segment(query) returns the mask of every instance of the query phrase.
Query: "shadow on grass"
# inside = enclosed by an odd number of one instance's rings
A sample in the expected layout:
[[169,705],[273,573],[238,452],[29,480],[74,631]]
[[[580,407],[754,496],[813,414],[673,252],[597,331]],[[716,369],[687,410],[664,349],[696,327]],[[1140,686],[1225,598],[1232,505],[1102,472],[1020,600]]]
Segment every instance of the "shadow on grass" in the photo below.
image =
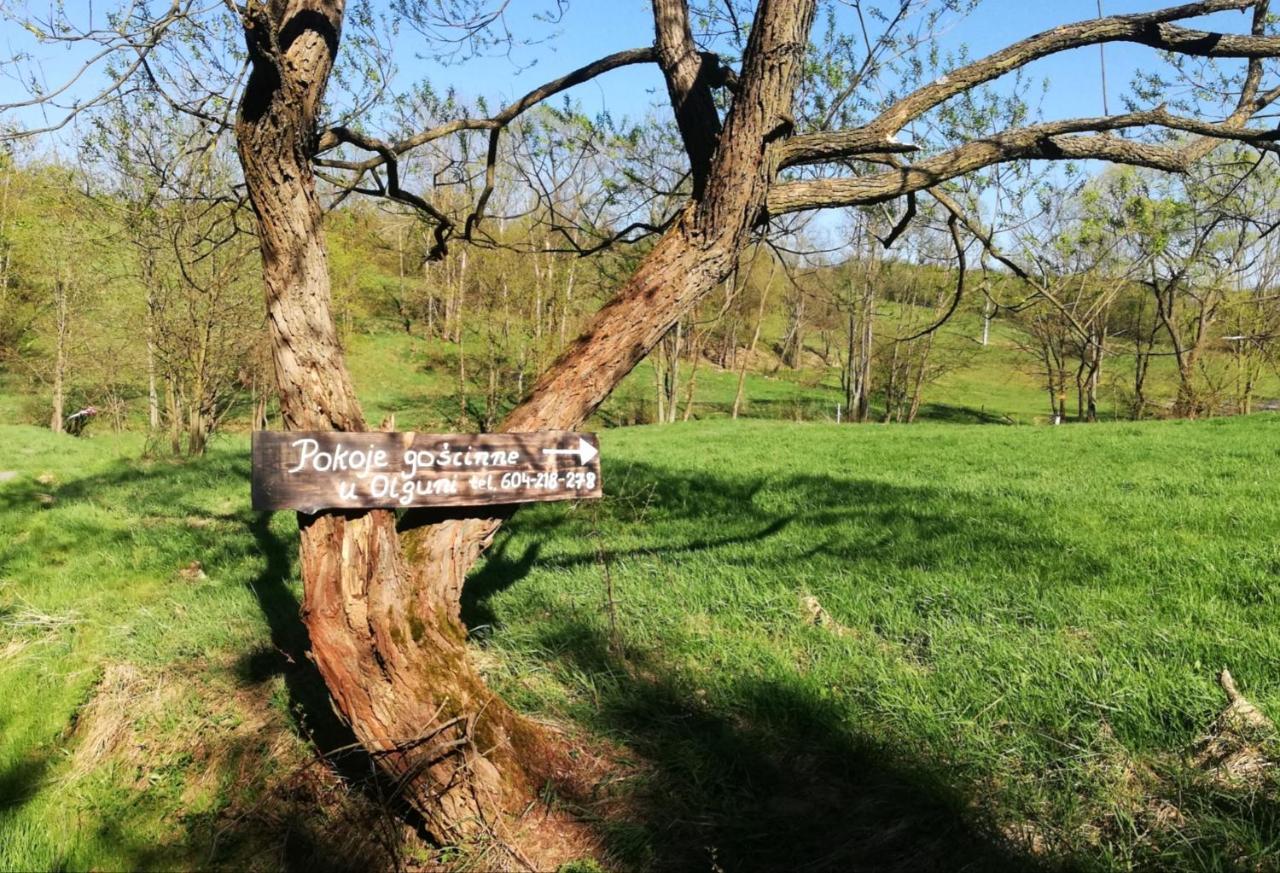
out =
[[[787,398],[757,398],[749,401],[740,409],[740,418],[747,420],[835,422],[837,400],[806,395]],[[1006,414],[989,411],[985,408],[926,401],[917,412],[916,421],[963,424],[1013,425],[1019,423]],[[650,400],[634,400],[630,402],[603,407],[595,414],[606,428],[651,423],[656,419],[654,402]],[[732,418],[733,402],[708,400],[695,402],[693,420],[722,420]],[[866,424],[881,424],[886,412],[882,406],[871,406]],[[842,418],[846,424],[854,425],[842,409]]]
[[[960,611],[975,620],[1002,617],[1030,622],[1037,590],[1070,586],[1108,575],[1108,554],[1081,554],[1048,530],[1029,525],[1024,508],[999,497],[925,485],[902,485],[860,476],[853,470],[846,477],[796,472],[777,476],[700,472],[682,476],[654,463],[614,461],[605,467],[606,498],[597,517],[541,507],[518,514],[508,523],[463,589],[464,617],[469,624],[501,625],[490,601],[535,569],[574,569],[602,562],[643,561],[657,568],[680,565],[689,555],[713,555],[716,568],[736,567],[757,586],[795,592],[798,574],[812,576],[813,593],[860,579],[873,584],[926,570],[934,577],[952,572],[971,576],[977,567],[1021,568],[1034,585],[1020,589],[979,577],[972,586],[937,592],[917,609]],[[609,545],[613,532],[623,533],[627,547]]]
[[1006,414],[991,412],[983,408],[933,402],[929,402],[922,405],[917,417],[919,421],[968,424],[1014,425],[1016,422]]
[[12,762],[0,770],[0,818],[6,813],[26,804],[37,794],[50,767],[50,754],[29,754]]
[[[1020,854],[1000,838],[979,832],[960,778],[934,763],[910,763],[910,754],[883,748],[848,723],[849,713],[804,686],[739,675],[713,704],[678,678],[682,671],[660,652],[628,647],[625,656],[585,616],[544,613],[531,647],[548,654],[551,669],[586,678],[597,705],[588,720],[641,756],[639,775],[615,797],[576,798],[587,816],[598,815],[607,847],[625,869],[826,870],[1034,870],[1038,859]],[[762,586],[792,590],[797,567],[812,559],[815,574],[831,568],[869,580],[918,567],[966,569],[981,562],[973,552],[997,554],[1010,566],[1035,566],[1043,584],[1068,584],[1105,573],[1103,558],[1065,556],[1060,542],[1023,524],[1015,512],[983,497],[924,486],[903,486],[865,478],[799,474],[770,477],[705,473],[685,478],[653,464],[613,462],[607,467],[603,530],[627,529],[634,546],[608,549],[604,560],[643,561],[659,568],[701,553],[705,563],[736,568]],[[599,562],[587,514],[543,510],[516,515],[463,589],[468,623],[500,624],[493,599],[536,569],[569,569]],[[952,603],[943,598],[922,601],[918,609],[1022,610],[1014,592],[1001,603]]]
[[[611,549],[605,546],[579,557],[555,559],[539,562],[541,543],[528,544],[518,558],[508,557],[513,538],[502,536],[468,577],[460,598],[462,619],[470,632],[474,633],[481,628],[492,628],[501,624],[489,603],[490,599],[504,591],[526,576],[535,566],[567,568],[602,561],[609,562],[621,557],[690,554],[731,546],[763,541],[779,533],[793,520],[793,515],[773,520],[762,528],[730,536],[701,538],[684,543],[674,543],[659,550],[643,549],[631,551]],[[554,529],[554,524],[546,528],[546,533]]]
[[356,739],[350,728],[337,717],[329,703],[327,688],[317,669],[308,657],[309,636],[300,616],[301,603],[288,584],[293,575],[292,556],[297,547],[271,532],[269,513],[251,513],[246,525],[265,560],[263,571],[249,586],[270,629],[271,647],[258,649],[242,656],[237,665],[240,678],[250,684],[262,682],[275,675],[283,675],[289,694],[290,705],[300,727],[322,753],[333,756],[335,762],[353,778],[365,777],[370,770],[367,756],[354,754]]
[[[191,737],[193,751],[215,741],[230,806],[183,817],[184,834],[168,842],[138,841],[128,824],[136,818],[141,832],[154,829],[154,818],[172,814],[143,794],[116,818],[96,823],[94,839],[112,846],[137,869],[169,869],[182,858],[200,867],[264,865],[269,869],[334,870],[395,866],[405,823],[420,829],[421,823],[396,797],[398,792],[375,777],[376,769],[350,729],[333,711],[324,681],[308,656],[309,639],[293,584],[296,541],[271,530],[271,515],[246,510],[250,466],[248,456],[219,452],[195,461],[119,462],[98,473],[41,490],[54,492],[52,504],[40,504],[37,489],[20,481],[18,487],[0,491],[0,514],[73,510],[55,524],[78,529],[80,547],[108,552],[131,536],[129,531],[108,530],[73,511],[77,504],[128,508],[144,526],[156,525],[165,535],[150,540],[149,573],[175,572],[194,558],[212,579],[256,565],[252,579],[240,574],[265,620],[270,641],[242,654],[232,666],[232,678],[266,709],[270,704],[263,684],[278,675],[284,683],[286,708],[297,732],[308,739],[320,758],[297,773],[270,773],[261,760],[278,738],[268,726],[248,738]],[[29,759],[0,773],[0,813],[41,791],[45,762]],[[244,483],[243,499],[218,500],[228,481]],[[185,582],[173,595],[180,597],[200,590]],[[18,551],[0,552],[0,571]],[[210,510],[209,504],[226,506],[225,511]]]
[[598,719],[644,761],[620,798],[608,798],[606,787],[583,801],[589,816],[593,806],[614,810],[598,822],[607,848],[623,868],[822,871],[833,870],[930,871],[1037,870],[1036,861],[972,829],[963,812],[965,798],[947,787],[945,774],[895,767],[892,756],[866,742],[844,723],[838,709],[796,688],[746,676],[732,683],[725,707],[703,702],[698,692],[674,681],[660,654],[632,651],[624,658],[615,654],[602,634],[585,624],[569,623],[546,631],[541,644],[561,652],[572,667],[598,679]]
[[[540,644],[600,688],[594,722],[624,739],[645,761],[617,804],[602,796],[581,799],[585,811],[605,810],[598,825],[610,851],[623,865],[678,869],[775,870],[889,869],[893,870],[1024,869],[1031,865],[967,825],[966,803],[949,774],[937,767],[904,768],[897,757],[850,727],[835,706],[799,688],[747,676],[731,677],[726,696],[705,704],[658,652],[635,650],[620,658],[580,615],[550,619],[540,631]],[[754,477],[710,470],[689,477],[645,463],[611,463],[605,471],[610,497],[602,509],[604,528],[637,531],[643,543],[623,550],[604,545],[606,561],[627,557],[663,564],[693,553],[712,553],[720,564],[743,568],[764,585],[788,589],[796,583],[783,575],[807,555],[870,576],[922,566],[966,568],[978,552],[1000,555],[1005,564],[1032,563],[1048,583],[1098,576],[1102,569],[1023,525],[1016,515],[978,496],[859,478],[806,474]],[[354,739],[331,711],[323,682],[305,656],[307,638],[291,585],[293,541],[272,532],[268,517],[239,510],[213,515],[194,496],[215,480],[248,482],[248,458],[221,454],[198,462],[139,470],[128,464],[58,487],[60,503],[88,500],[104,505],[146,500],[142,511],[172,519],[194,514],[220,523],[185,531],[179,553],[200,558],[212,573],[219,563],[258,553],[264,562],[251,587],[270,630],[271,644],[243,656],[239,676],[250,685],[282,673],[291,705],[321,753],[345,747]],[[469,624],[496,624],[492,599],[538,567],[566,569],[600,560],[595,543],[585,537],[586,514],[520,513],[463,590]],[[283,867],[331,854],[335,835],[279,816],[279,827],[263,835],[253,816],[220,831],[228,847],[237,839],[267,848],[297,841],[276,863]],[[557,555],[537,541],[520,547],[520,536],[556,542]],[[354,758],[359,775],[368,776],[368,761]],[[769,550],[741,548],[774,539]]]

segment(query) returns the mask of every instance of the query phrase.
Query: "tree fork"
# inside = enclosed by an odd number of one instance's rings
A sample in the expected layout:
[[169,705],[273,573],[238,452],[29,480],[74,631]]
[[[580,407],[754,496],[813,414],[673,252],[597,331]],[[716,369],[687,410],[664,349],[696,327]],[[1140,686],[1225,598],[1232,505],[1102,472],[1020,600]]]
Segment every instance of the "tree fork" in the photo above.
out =
[[[316,665],[358,739],[400,785],[435,837],[448,842],[493,831],[499,811],[513,811],[532,794],[528,765],[541,741],[540,733],[490,694],[468,660],[458,603],[465,574],[496,532],[501,519],[440,519],[411,512],[400,534],[390,511],[300,515],[304,613]],[[257,9],[245,28],[254,64],[236,127],[239,150],[259,228],[269,320],[282,414],[288,428],[362,430],[367,427],[345,365],[331,315],[327,257],[310,161],[315,147],[315,117],[337,46],[343,11],[342,0],[295,0]],[[702,191],[614,298],[548,371],[502,427],[506,432],[575,426],[584,421],[688,308],[727,277],[762,210],[772,175],[767,146],[787,124],[814,5],[763,0],[748,44],[739,89]],[[668,14],[658,26],[688,27]]]
[[[615,386],[638,364],[686,311],[730,275],[764,206],[773,173],[769,144],[787,123],[815,5],[813,0],[798,3],[781,0],[762,0],[748,41],[737,91],[714,157],[703,197],[690,203],[616,295],[599,311],[582,334],[560,355],[498,429],[505,432],[577,428],[596,410]],[[405,516],[406,533],[430,578],[423,583],[440,586],[432,594],[448,603],[457,617],[463,580],[474,561],[495,535],[503,519],[489,518],[449,520],[432,524],[431,514],[413,510]],[[688,25],[670,17],[670,4],[655,2],[655,18],[673,29]]]

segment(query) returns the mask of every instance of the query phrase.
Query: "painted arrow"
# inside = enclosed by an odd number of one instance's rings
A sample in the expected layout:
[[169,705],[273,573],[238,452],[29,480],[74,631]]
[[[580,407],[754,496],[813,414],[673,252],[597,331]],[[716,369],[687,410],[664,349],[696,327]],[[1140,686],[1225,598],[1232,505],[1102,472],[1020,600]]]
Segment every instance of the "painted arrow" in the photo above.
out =
[[557,449],[545,448],[542,450],[544,454],[553,455],[564,455],[568,456],[577,455],[579,458],[579,463],[584,465],[590,463],[599,453],[597,449],[583,438],[579,438],[579,440],[577,448],[567,449]]

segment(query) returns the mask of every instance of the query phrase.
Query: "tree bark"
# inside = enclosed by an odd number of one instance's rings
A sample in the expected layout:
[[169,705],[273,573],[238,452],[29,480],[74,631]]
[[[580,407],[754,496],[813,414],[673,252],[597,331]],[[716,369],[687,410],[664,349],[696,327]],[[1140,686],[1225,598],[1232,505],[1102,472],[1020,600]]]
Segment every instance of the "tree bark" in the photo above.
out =
[[[502,828],[502,811],[514,812],[532,797],[538,761],[551,764],[540,733],[493,696],[468,661],[459,600],[465,574],[496,532],[500,518],[443,519],[426,511],[407,514],[398,533],[392,511],[299,515],[305,617],[316,665],[355,735],[401,787],[436,839],[451,841]],[[248,190],[257,217],[268,317],[282,416],[286,428],[357,431],[367,428],[347,371],[332,317],[327,259],[310,161],[315,145],[316,114],[336,50],[343,12],[343,0],[278,0],[265,9],[254,6],[246,30],[253,66],[235,132]],[[542,377],[500,429],[511,432],[578,427],[691,305],[728,275],[763,208],[772,171],[767,146],[789,116],[814,4],[763,0],[744,56],[742,84],[708,174],[705,194],[690,205],[610,302]],[[656,2],[660,33],[673,4]]]
[[[363,745],[400,786],[435,838],[450,842],[502,826],[497,814],[532,796],[532,786],[519,760],[537,734],[489,693],[466,657],[463,631],[455,607],[433,596],[441,587],[423,582],[458,562],[461,554],[442,555],[439,562],[419,552],[415,574],[403,552],[392,511],[299,515],[305,619],[315,662],[339,710]],[[343,8],[341,0],[298,0],[275,4],[246,29],[255,66],[244,96],[236,129],[240,156],[258,225],[270,333],[283,422],[288,429],[365,431],[366,425],[343,358],[331,312],[327,257],[310,161],[315,117],[337,43]]]

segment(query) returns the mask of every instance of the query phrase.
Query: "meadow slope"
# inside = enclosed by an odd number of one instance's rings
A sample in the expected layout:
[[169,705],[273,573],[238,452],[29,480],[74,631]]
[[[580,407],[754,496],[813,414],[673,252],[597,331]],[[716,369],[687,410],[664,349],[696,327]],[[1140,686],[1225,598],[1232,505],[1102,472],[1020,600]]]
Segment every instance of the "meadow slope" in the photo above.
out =
[[[835,869],[861,864],[905,869],[1042,865],[1080,868],[1275,869],[1280,850],[1280,790],[1272,770],[1230,782],[1201,767],[1194,750],[1226,702],[1215,672],[1229,666],[1246,696],[1272,717],[1280,715],[1280,417],[1034,428],[923,424],[905,427],[714,421],[603,432],[606,501],[523,509],[503,532],[469,584],[465,606],[477,657],[494,686],[523,710],[561,726],[599,775],[588,795],[556,797],[596,823],[605,857],[619,866]],[[135,436],[60,437],[32,427],[0,428],[0,868],[334,867],[445,862],[483,865],[475,851],[433,853],[386,810],[304,656],[292,517],[249,510],[246,440],[230,436],[196,462],[147,461]]]

